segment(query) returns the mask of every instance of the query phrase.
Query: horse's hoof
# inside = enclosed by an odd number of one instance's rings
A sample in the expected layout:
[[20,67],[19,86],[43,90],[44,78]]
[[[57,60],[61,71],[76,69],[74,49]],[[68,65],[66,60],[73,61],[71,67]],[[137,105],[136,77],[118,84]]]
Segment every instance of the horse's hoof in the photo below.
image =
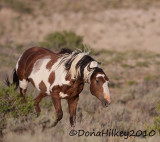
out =
[[49,128],[51,128],[56,126],[58,122],[55,122],[48,127]]
[[36,113],[36,117],[39,117],[40,115],[40,113]]
[[39,114],[36,112],[33,113],[35,117],[39,117],[40,116],[40,112]]
[[39,114],[40,116],[41,108],[40,110],[39,106],[35,105],[35,110],[38,118]]
[[75,129],[75,125],[73,124],[71,124],[71,128],[74,130]]

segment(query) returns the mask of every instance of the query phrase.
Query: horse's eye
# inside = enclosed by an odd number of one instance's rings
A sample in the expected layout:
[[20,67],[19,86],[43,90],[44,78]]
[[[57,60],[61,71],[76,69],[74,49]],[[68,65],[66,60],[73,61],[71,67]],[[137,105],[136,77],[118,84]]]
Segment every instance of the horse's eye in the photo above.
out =
[[99,84],[99,80],[96,80],[96,83]]

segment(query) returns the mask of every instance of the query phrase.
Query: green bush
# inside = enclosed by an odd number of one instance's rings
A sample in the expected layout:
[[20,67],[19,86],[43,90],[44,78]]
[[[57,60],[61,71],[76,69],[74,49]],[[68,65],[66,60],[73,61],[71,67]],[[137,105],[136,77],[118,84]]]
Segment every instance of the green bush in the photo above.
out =
[[26,115],[34,112],[34,102],[32,97],[27,95],[26,96],[26,102],[24,103],[22,103],[22,98],[19,93],[14,90],[14,86],[13,86],[6,88],[7,87],[2,87],[0,90],[0,115],[4,117],[14,117],[16,118],[22,116],[26,116]]
[[[34,111],[34,102],[31,96],[26,96],[26,102],[24,103],[22,103],[22,98],[19,93],[14,90],[15,86],[10,86],[12,87],[1,87],[0,90],[0,141],[3,136],[3,132],[6,128],[7,126],[7,122],[10,118],[12,119],[24,121],[24,120],[28,120],[28,118],[31,118]],[[28,117],[29,113],[31,117]]]
[[82,37],[77,35],[73,32],[70,32],[64,31],[62,32],[56,32],[48,34],[44,39],[44,41],[39,43],[39,44],[41,47],[50,48],[54,48],[55,51],[58,51],[63,48],[75,49],[79,49],[84,50],[83,40]]

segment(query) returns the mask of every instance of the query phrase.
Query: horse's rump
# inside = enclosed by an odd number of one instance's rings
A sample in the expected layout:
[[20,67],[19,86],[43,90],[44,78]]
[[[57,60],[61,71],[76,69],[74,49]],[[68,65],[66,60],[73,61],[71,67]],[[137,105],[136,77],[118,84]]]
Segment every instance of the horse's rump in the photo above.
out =
[[31,73],[34,65],[36,61],[40,59],[45,57],[49,57],[51,59],[49,64],[48,66],[47,64],[48,69],[51,65],[50,64],[56,62],[57,58],[58,60],[58,56],[57,54],[53,52],[48,50],[48,49],[37,47],[33,47],[29,49],[24,52],[23,55],[22,55],[17,63],[17,73],[20,80],[23,80],[24,78],[28,78],[28,77]]

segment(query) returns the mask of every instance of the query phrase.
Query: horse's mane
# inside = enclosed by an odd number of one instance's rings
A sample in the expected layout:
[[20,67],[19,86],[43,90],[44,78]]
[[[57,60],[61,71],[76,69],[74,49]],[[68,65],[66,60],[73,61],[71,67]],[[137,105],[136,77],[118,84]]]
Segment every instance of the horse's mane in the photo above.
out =
[[90,62],[95,61],[93,58],[88,55],[84,55],[81,59],[82,60],[78,60],[80,61],[76,64],[76,67],[77,71],[79,67],[79,77],[82,78],[84,77],[84,69]]
[[73,51],[71,49],[67,48],[62,48],[59,53],[60,54],[72,54]]
[[83,52],[78,50],[72,51],[73,50],[66,48],[64,48],[58,53],[62,55],[62,59],[60,63],[60,64],[64,63],[64,66],[66,71],[71,73],[71,76],[75,76],[78,79],[83,79],[84,77],[84,69],[90,62],[95,61],[93,58],[88,55],[90,53],[86,52]]

